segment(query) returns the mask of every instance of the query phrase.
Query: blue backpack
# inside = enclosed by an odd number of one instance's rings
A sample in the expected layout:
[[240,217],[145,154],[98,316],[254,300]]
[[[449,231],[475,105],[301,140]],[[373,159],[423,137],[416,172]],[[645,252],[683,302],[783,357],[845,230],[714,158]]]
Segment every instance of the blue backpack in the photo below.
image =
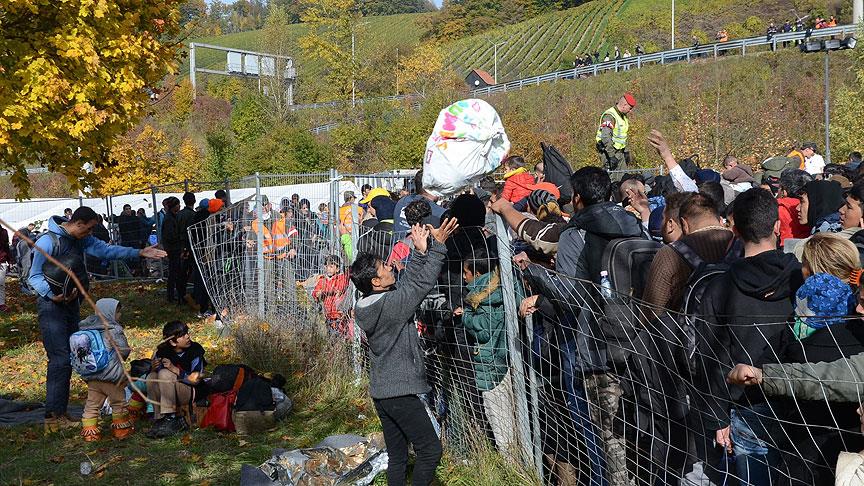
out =
[[70,347],[70,359],[73,369],[83,377],[88,377],[104,370],[111,361],[114,351],[112,348],[106,346],[101,330],[81,330],[72,334],[69,339]]

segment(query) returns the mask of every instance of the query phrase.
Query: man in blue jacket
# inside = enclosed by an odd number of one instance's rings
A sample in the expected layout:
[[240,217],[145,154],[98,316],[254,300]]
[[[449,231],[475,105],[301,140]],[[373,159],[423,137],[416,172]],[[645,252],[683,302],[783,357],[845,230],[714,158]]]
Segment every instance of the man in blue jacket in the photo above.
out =
[[[43,342],[48,359],[46,387],[46,432],[52,432],[64,427],[78,425],[67,415],[71,374],[69,336],[79,330],[80,314],[80,296],[76,288],[66,295],[56,295],[52,290],[43,273],[43,267],[47,261],[46,254],[56,257],[75,251],[80,252],[84,262],[84,253],[106,260],[149,258],[163,258],[167,253],[152,246],[139,249],[110,245],[92,236],[93,227],[100,222],[97,213],[87,206],[76,209],[70,220],[56,215],[48,220],[48,231],[53,234],[38,239],[32,253],[33,259],[27,281],[37,294],[38,319]],[[55,240],[59,248],[54,248]]]

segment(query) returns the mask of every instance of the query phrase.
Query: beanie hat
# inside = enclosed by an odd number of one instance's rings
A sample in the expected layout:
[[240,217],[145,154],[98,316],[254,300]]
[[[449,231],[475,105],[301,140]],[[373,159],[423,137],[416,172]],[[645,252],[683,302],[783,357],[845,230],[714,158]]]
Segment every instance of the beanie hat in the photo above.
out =
[[720,182],[721,180],[720,174],[713,170],[709,169],[698,169],[695,175],[695,183],[700,184],[707,182]]
[[221,210],[224,206],[224,202],[220,199],[210,199],[208,205],[208,212],[212,214],[217,212]]
[[394,219],[395,203],[389,196],[378,195],[379,196],[372,198],[369,203],[374,208],[377,221],[391,220]]
[[208,198],[204,198],[200,200],[198,206],[199,209],[207,209],[209,204],[209,200]]
[[536,189],[531,192],[528,197],[528,202],[529,208],[533,211],[537,211],[539,208],[548,203],[556,200],[554,196],[549,192],[545,190],[541,189]]
[[652,210],[649,217],[649,222],[648,227],[650,235],[654,238],[658,239],[662,239],[662,229],[664,221],[664,216],[665,205],[659,206]]
[[625,100],[631,107],[635,108],[637,105],[635,98],[630,92],[626,92],[623,96]]
[[794,328],[795,334],[799,339],[806,338],[818,329],[842,322],[842,317],[849,315],[849,310],[854,301],[854,296],[849,285],[836,276],[822,273],[817,273],[808,278],[796,293],[796,320]]

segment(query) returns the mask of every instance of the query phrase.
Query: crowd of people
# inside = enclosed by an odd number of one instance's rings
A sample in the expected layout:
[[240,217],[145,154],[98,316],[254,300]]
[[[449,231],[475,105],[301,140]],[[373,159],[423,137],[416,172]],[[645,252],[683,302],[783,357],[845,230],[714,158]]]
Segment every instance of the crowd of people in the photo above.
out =
[[[432,469],[441,448],[418,418],[424,405],[410,396],[425,394],[439,412],[460,403],[502,453],[513,455],[517,428],[510,348],[515,346],[542,380],[540,411],[544,457],[556,484],[725,484],[831,484],[840,452],[864,450],[856,402],[809,387],[796,398],[797,384],[782,381],[786,364],[842,360],[864,352],[859,289],[864,243],[864,188],[859,153],[851,153],[848,164],[826,164],[808,142],[786,156],[770,157],[755,172],[729,155],[721,172],[701,168],[690,159],[676,160],[662,135],[653,131],[649,137],[669,175],[647,177],[634,172],[614,181],[605,170],[591,166],[577,170],[567,184],[573,198],[561,198],[562,186],[546,180],[542,163],[529,170],[521,156],[506,160],[502,185],[489,178],[454,199],[443,201],[423,192],[421,175],[416,180],[418,193],[393,220],[407,219],[408,234],[376,225],[356,245],[360,250],[348,274],[361,296],[355,309],[357,324],[368,340],[375,403],[388,440],[399,453],[411,441],[425,472]],[[507,338],[503,293],[513,295],[520,319],[533,316],[533,350],[528,348],[525,328],[518,344]],[[500,242],[511,247],[518,271],[507,280],[497,254]],[[396,202],[386,190],[372,189],[371,206],[378,222],[390,218],[379,198]],[[510,228],[503,236],[491,223],[498,213]],[[394,389],[394,377],[407,373],[409,387]],[[846,371],[844,378],[861,383],[863,378]],[[399,485],[400,467],[389,480]],[[415,357],[426,356],[423,368]]]
[[[101,217],[87,207],[49,220],[48,236],[35,242],[49,256],[80,252],[102,260],[168,257],[167,299],[191,303],[203,313],[215,311],[191,248],[217,231],[221,246],[247,255],[264,254],[264,266],[228,269],[252,279],[270,278],[268,300],[297,295],[297,285],[308,289],[332,335],[352,340],[359,331],[369,359],[371,392],[390,453],[389,484],[403,484],[410,442],[417,456],[413,484],[429,484],[442,449],[425,407],[452,431],[477,426],[500,453],[517,458],[518,432],[513,367],[525,367],[539,376],[540,444],[552,484],[724,484],[829,484],[840,452],[863,450],[855,392],[827,390],[825,381],[864,382],[855,371],[864,351],[860,279],[864,246],[864,171],[858,151],[844,164],[825,164],[814,143],[804,143],[784,156],[768,157],[756,170],[727,155],[721,173],[675,157],[662,134],[655,131],[648,137],[669,175],[626,174],[613,177],[601,167],[582,167],[565,180],[548,176],[543,162],[531,165],[515,154],[506,159],[499,180],[488,176],[463,193],[443,200],[424,190],[422,170],[399,193],[364,185],[359,198],[348,190],[339,209],[322,202],[316,210],[298,193],[280,200],[278,208],[264,195],[260,206],[231,205],[224,190],[198,202],[192,193],[166,198],[156,218],[143,222],[127,208],[116,219],[123,248],[94,237]],[[27,282],[36,295],[48,364],[46,427],[55,429],[72,423],[66,413],[71,372],[69,336],[96,327],[96,320],[78,324],[78,294],[58,287],[41,252],[33,256]],[[172,435],[189,427],[172,400],[189,400],[175,391],[165,400],[163,383],[185,383],[191,394],[203,363],[182,323],[169,323],[164,342],[145,371],[156,377],[153,437]],[[115,437],[127,436],[130,422],[119,392],[126,385],[114,366],[91,380],[82,435],[88,440],[99,436],[96,402],[113,405]],[[102,315],[119,323],[119,302],[99,302]],[[152,224],[162,249],[143,242]],[[512,275],[498,256],[501,248],[512,254]],[[516,343],[506,327],[511,320],[519,321]],[[816,375],[823,386],[801,383]],[[351,283],[359,295],[352,309]],[[498,231],[497,215],[508,231]]]

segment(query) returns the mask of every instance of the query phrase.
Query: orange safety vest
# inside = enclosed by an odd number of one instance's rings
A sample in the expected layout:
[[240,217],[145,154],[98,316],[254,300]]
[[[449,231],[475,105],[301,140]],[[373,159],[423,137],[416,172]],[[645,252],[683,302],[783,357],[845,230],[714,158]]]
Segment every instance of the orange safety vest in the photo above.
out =
[[[340,222],[350,229],[353,223],[352,218],[351,204],[343,204],[339,209],[339,218]],[[358,206],[357,209],[358,219],[362,220],[364,212],[363,208]]]
[[798,158],[799,160],[799,169],[801,170],[805,170],[805,158],[801,152],[797,150],[793,150],[786,156],[789,158]]
[[[262,225],[263,233],[263,252],[266,259],[283,259],[287,257],[287,250],[291,243],[291,236],[295,235],[297,231],[293,226],[289,229],[287,227],[286,217],[282,216],[273,222],[271,229],[268,229],[266,225]],[[258,224],[258,219],[252,221],[251,227],[253,232],[257,234]]]

